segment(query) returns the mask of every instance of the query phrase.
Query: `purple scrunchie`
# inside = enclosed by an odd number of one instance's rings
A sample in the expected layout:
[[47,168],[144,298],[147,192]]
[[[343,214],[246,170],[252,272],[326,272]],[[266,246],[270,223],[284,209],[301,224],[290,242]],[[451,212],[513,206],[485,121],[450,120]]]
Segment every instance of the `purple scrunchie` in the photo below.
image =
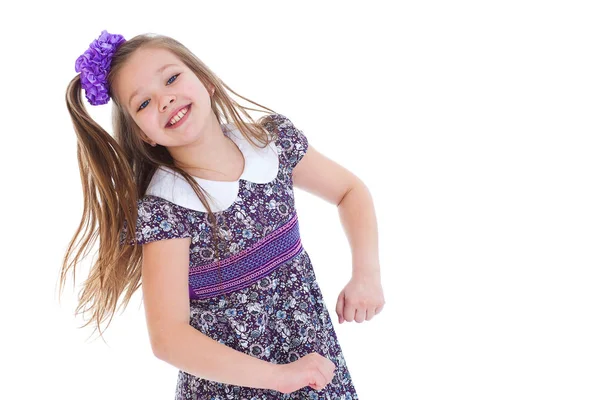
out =
[[81,86],[86,92],[86,97],[91,105],[100,105],[108,103],[110,98],[108,90],[107,76],[110,69],[112,58],[118,47],[127,40],[121,35],[117,34],[110,34],[104,29],[100,36],[90,44],[89,48],[76,60],[75,67],[75,72],[81,72],[80,76]]

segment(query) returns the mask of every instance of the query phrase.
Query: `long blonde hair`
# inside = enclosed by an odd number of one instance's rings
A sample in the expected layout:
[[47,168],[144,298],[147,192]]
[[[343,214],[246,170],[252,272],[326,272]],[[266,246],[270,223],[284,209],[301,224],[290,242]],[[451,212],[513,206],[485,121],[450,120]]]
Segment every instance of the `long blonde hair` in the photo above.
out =
[[[134,242],[137,217],[137,202],[144,194],[154,173],[159,166],[165,166],[179,173],[190,185],[208,212],[214,238],[217,233],[215,216],[206,199],[206,194],[192,176],[174,164],[174,160],[165,147],[158,145],[154,148],[143,141],[138,127],[126,110],[118,102],[117,96],[112,96],[112,122],[115,139],[111,136],[89,116],[82,102],[80,74],[69,82],[66,93],[66,102],[77,137],[77,156],[82,184],[84,204],[82,219],[66,251],[60,274],[60,292],[62,292],[68,270],[73,267],[73,278],[75,282],[75,267],[89,252],[99,235],[98,255],[79,294],[75,316],[91,311],[92,315],[81,328],[85,327],[94,321],[102,339],[101,324],[108,318],[107,329],[112,320],[120,297],[125,292],[121,305],[124,310],[132,297],[141,284],[142,246]],[[137,49],[149,47],[166,49],[179,58],[206,86],[211,85],[215,87],[211,102],[211,108],[220,124],[234,124],[247,139],[254,138],[265,147],[269,144],[269,136],[263,128],[271,121],[269,114],[254,121],[245,110],[276,113],[274,111],[237,94],[224,83],[199,59],[181,43],[167,36],[152,34],[141,34],[121,44],[113,56],[107,80],[110,88],[122,67]],[[229,97],[226,90],[264,109],[258,110],[242,106]],[[251,121],[245,123],[239,114],[243,115]],[[131,239],[135,245],[127,245]],[[81,233],[82,239],[75,243]],[[218,247],[214,247],[218,258]],[[120,237],[125,230],[126,237]]]

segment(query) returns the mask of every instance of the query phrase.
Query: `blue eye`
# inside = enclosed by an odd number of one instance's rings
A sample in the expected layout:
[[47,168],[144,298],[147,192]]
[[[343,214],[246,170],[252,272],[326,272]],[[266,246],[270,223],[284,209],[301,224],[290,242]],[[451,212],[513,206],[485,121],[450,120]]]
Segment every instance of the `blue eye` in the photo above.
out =
[[[171,82],[172,82],[171,80],[172,78],[176,78],[172,80],[175,81],[176,79],[180,74],[178,74],[171,76],[171,77],[167,82],[168,85],[170,81]],[[143,105],[149,101],[150,100],[147,100],[141,104],[139,109],[138,110],[138,111],[142,110],[147,107],[142,107]]]

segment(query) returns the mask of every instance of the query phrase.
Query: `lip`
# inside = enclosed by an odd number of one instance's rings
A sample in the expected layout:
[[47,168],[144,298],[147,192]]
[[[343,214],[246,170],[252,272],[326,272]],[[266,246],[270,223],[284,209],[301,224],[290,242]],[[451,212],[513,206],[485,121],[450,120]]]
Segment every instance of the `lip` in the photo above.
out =
[[[169,128],[169,124],[172,118],[175,116],[182,110],[189,107],[188,112],[191,110],[191,102],[190,104],[184,105],[182,106],[178,109],[173,112],[168,119],[166,124],[165,127],[165,128]],[[187,113],[186,114],[187,116]],[[184,117],[185,119],[185,116]]]

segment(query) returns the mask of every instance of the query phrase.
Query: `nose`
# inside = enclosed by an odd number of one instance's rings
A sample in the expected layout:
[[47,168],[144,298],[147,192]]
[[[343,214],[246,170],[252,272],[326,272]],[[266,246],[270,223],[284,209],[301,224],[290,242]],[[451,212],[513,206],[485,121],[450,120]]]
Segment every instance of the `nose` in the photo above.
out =
[[166,95],[161,99],[161,103],[160,108],[163,112],[167,110],[169,104],[173,103],[175,100],[174,96],[172,95]]

